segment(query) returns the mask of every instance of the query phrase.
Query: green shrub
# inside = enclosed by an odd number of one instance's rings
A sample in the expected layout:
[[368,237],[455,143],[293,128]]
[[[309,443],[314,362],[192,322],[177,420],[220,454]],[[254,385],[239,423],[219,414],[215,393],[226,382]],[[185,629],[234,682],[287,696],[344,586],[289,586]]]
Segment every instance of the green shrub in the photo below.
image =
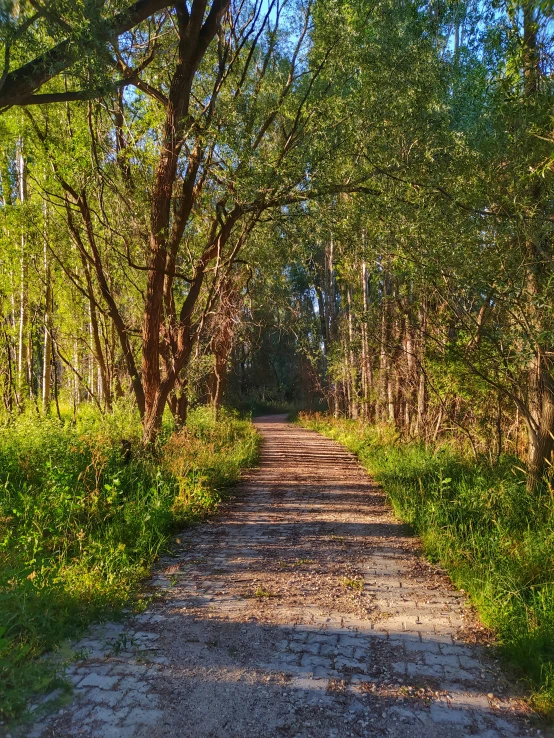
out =
[[145,453],[140,446],[141,431],[139,419],[133,411],[121,406],[108,416],[87,408],[80,413],[75,424],[29,414],[0,429],[0,685],[0,715],[8,719],[21,713],[31,694],[56,684],[55,674],[45,661],[35,658],[75,634],[88,622],[115,613],[127,602],[157,556],[167,547],[174,530],[212,511],[220,500],[222,487],[237,480],[241,468],[254,462],[257,452],[257,434],[249,422],[224,412],[216,423],[211,411],[202,407],[192,411],[186,429],[176,433],[168,420],[160,437],[158,453]]
[[497,631],[500,650],[527,681],[533,692],[532,701],[543,713],[554,713],[554,501],[547,488],[532,498],[526,493],[524,475],[516,458],[503,457],[494,468],[485,460],[468,459],[446,444],[429,450],[419,443],[402,441],[391,426],[366,426],[354,421],[339,420],[323,415],[300,415],[299,423],[338,441],[357,454],[361,461],[383,486],[400,518],[409,523],[422,538],[427,555],[445,566],[458,586],[465,589],[478,609],[484,622]]

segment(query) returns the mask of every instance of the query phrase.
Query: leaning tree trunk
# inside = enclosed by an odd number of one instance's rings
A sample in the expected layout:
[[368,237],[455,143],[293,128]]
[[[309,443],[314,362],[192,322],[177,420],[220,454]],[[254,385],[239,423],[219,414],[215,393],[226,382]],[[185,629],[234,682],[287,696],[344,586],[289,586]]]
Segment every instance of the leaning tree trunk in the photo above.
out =
[[90,385],[92,389],[95,383],[93,375],[94,371],[94,364],[95,360],[97,364],[99,382],[98,383],[99,394],[104,404],[105,409],[109,412],[112,407],[112,397],[109,377],[107,369],[106,360],[100,335],[100,329],[98,320],[98,316],[94,294],[94,290],[91,272],[87,259],[81,253],[81,259],[87,285],[89,308],[89,328],[92,352],[91,359],[91,376]]

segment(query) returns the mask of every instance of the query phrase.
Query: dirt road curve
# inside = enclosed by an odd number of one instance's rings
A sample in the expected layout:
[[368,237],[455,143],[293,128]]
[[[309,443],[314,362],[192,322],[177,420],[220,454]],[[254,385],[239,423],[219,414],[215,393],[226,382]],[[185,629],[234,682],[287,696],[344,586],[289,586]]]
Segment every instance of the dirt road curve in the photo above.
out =
[[74,702],[26,730],[25,736],[120,738],[176,736],[183,738],[337,738],[352,736],[411,738],[509,738],[536,733],[498,667],[474,641],[472,617],[462,597],[442,574],[421,560],[417,544],[393,517],[381,493],[351,455],[334,442],[285,423],[283,417],[271,416],[256,421],[264,439],[261,468],[251,473],[216,519],[185,531],[173,558],[163,559],[151,583],[158,594],[147,611],[125,623],[97,627],[78,646],[89,650],[88,658],[71,669],[75,690]]

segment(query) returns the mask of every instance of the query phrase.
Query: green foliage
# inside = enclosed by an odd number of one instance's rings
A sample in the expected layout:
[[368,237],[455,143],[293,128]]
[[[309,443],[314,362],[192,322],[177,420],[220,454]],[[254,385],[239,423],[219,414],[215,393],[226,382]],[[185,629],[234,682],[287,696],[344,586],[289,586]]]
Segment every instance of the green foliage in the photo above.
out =
[[466,590],[485,623],[497,631],[501,653],[515,665],[532,690],[533,705],[545,713],[554,714],[554,584],[551,577],[554,566],[554,498],[548,489],[543,490],[542,496],[530,496],[525,493],[525,479],[514,458],[504,456],[495,468],[485,461],[476,463],[446,445],[426,449],[421,443],[403,442],[390,426],[365,426],[354,421],[338,420],[322,415],[300,415],[302,424],[340,442],[355,453],[388,493],[396,513],[422,536],[427,555],[447,568],[456,585]]
[[88,621],[115,613],[131,597],[155,558],[168,546],[174,530],[197,519],[216,509],[224,486],[237,480],[242,467],[255,461],[258,436],[250,423],[224,412],[216,423],[212,411],[201,407],[192,412],[186,430],[174,432],[168,422],[164,428],[156,456],[146,454],[139,445],[141,430],[137,413],[119,406],[112,416],[103,416],[90,409],[79,414],[75,425],[29,414],[0,429],[0,681],[2,688],[0,715],[11,717],[20,714],[31,695],[55,683],[55,673],[46,662],[35,660],[41,653],[56,648],[65,638],[75,635]]
[[[108,410],[137,377],[146,325],[157,312],[145,298],[152,264],[164,265],[163,318],[153,368],[190,353],[173,397],[199,404],[225,385],[228,403],[258,412],[329,406],[337,414],[391,421],[406,438],[451,439],[501,459],[495,470],[480,461],[472,465],[446,445],[434,454],[415,444],[401,445],[397,431],[322,424],[358,452],[389,489],[396,509],[423,535],[429,552],[447,563],[500,633],[504,646],[516,661],[527,662],[530,678],[552,697],[551,512],[551,497],[528,497],[504,450],[524,457],[524,423],[530,431],[527,460],[538,485],[551,456],[554,335],[553,270],[552,3],[346,1],[230,4],[214,41],[200,52],[189,88],[175,97],[188,102],[175,121],[172,91],[180,90],[176,7],[114,39],[109,22],[130,3],[59,0],[42,13],[33,4],[0,0],[0,33],[9,73],[68,38],[60,66],[41,93],[83,92],[92,99],[4,110],[0,125],[0,401],[15,420],[0,433],[0,657],[9,695],[5,713],[18,711],[26,698],[22,682],[40,683],[30,659],[78,626],[123,602],[175,527],[217,505],[216,492],[254,451],[251,431],[227,415],[216,426],[209,412],[197,411],[181,434],[165,425],[151,457],[141,452],[137,416],[120,408],[111,416],[80,408],[74,425],[28,415],[45,393],[44,414],[91,400]],[[173,174],[156,179],[174,155]]]

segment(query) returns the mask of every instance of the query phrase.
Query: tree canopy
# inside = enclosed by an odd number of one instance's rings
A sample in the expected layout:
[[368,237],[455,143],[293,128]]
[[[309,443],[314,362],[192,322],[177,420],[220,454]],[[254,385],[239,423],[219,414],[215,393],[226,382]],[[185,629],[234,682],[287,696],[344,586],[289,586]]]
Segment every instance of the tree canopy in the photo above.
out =
[[3,73],[0,82],[2,182],[1,235],[2,396],[7,413],[31,403],[51,412],[51,402],[93,402],[108,413],[117,397],[131,392],[143,419],[145,443],[154,439],[166,407],[184,424],[188,405],[208,398],[241,404],[268,399],[325,403],[338,414],[393,423],[408,434],[432,439],[445,432],[458,434],[474,451],[514,449],[528,463],[530,491],[539,483],[552,453],[554,406],[552,378],[552,261],[551,6],[543,3],[334,0],[139,2],[29,2],[2,4]]

